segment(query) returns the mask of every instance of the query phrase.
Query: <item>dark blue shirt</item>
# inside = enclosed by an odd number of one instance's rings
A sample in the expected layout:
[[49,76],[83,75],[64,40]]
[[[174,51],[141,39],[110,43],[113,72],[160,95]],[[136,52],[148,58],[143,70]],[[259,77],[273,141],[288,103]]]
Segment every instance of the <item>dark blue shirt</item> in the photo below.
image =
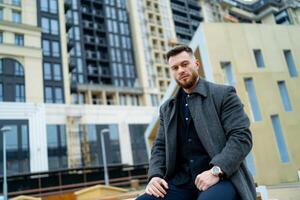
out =
[[194,94],[188,94],[181,90],[178,95],[177,123],[177,143],[176,164],[174,177],[172,178],[172,182],[177,185],[180,185],[188,183],[193,183],[197,175],[204,171],[209,169],[209,165],[210,159],[200,140],[197,132],[194,126],[194,123],[198,123],[193,121],[189,108],[188,102],[191,95],[196,95]]

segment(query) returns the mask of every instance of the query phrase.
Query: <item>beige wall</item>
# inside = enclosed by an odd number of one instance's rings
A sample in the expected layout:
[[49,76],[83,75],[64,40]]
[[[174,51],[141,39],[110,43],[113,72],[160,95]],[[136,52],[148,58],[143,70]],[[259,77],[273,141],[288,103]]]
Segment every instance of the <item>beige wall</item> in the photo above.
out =
[[58,1],[59,11],[59,22],[60,28],[59,26],[60,31],[61,49],[62,68],[63,76],[64,89],[65,101],[66,104],[70,104],[71,103],[70,84],[69,62],[69,56],[67,50],[67,36],[65,22],[64,3],[64,1]]
[[[256,166],[256,173],[255,180],[260,184],[265,184],[270,185],[285,182],[293,182],[298,181],[297,170],[300,170],[300,144],[299,146],[300,137],[299,133],[300,127],[300,95],[299,90],[300,80],[299,76],[295,78],[290,77],[283,53],[283,49],[291,49],[295,64],[299,74],[300,70],[300,27],[294,26],[260,25],[254,24],[203,24],[202,26],[209,56],[209,60],[213,69],[213,74],[216,82],[224,83],[225,77],[219,62],[226,61],[231,62],[236,84],[237,91],[242,101],[245,105],[245,108],[251,119],[250,105],[244,83],[244,77],[252,77],[254,84],[262,116],[262,121],[256,122],[252,120],[251,129],[253,133],[253,139],[254,143],[253,150],[254,162]],[[282,130],[289,155],[290,163],[281,163],[280,157],[270,117],[272,114],[278,114],[281,124]],[[292,107],[292,112],[285,112],[281,100],[277,81],[285,81]],[[265,68],[257,68],[253,53],[253,49],[261,49],[265,64]]]
[[[43,83],[42,60],[41,37],[41,29],[36,27],[37,23],[36,6],[36,0],[30,0],[26,2],[22,1],[21,7],[10,5],[10,1],[4,1],[4,21],[0,21],[0,30],[3,31],[3,42],[0,46],[0,58],[10,58],[15,59],[20,62],[23,66],[25,74],[25,88],[26,102],[35,103],[39,103],[43,102]],[[11,20],[11,15],[12,9],[16,10],[21,11],[22,15],[22,24],[13,23]],[[18,46],[14,44],[14,38],[15,34],[24,34],[24,46]]]

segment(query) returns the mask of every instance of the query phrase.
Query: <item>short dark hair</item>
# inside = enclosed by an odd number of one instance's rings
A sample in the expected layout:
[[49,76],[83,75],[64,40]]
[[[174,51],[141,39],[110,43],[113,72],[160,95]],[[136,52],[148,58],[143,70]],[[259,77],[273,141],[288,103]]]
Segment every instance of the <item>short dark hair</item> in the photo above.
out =
[[185,45],[180,45],[176,46],[167,52],[166,57],[167,61],[168,61],[170,57],[174,56],[184,51],[192,55],[193,55],[193,51],[189,46]]

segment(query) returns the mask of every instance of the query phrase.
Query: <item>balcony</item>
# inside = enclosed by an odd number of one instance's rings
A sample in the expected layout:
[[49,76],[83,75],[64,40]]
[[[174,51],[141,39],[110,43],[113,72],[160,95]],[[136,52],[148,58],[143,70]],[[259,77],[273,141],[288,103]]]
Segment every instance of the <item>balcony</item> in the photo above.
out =
[[95,10],[92,11],[93,15],[103,18],[104,17],[104,13],[100,10],[93,9]]
[[72,19],[68,18],[66,18],[66,29],[67,33],[68,31],[73,25]]
[[67,51],[70,52],[70,51],[75,45],[74,40],[69,38],[68,37],[67,47]]
[[107,43],[105,39],[104,38],[96,37],[95,40],[95,44],[98,45],[103,46],[107,46]]
[[66,12],[72,8],[72,5],[71,0],[65,0],[64,3],[64,9],[65,13],[68,13]]
[[85,35],[84,38],[84,42],[86,43],[90,43],[94,44],[95,42],[95,38],[91,36],[87,35]]
[[172,9],[177,11],[178,12],[182,12],[186,13],[187,11],[186,7],[178,4],[172,3],[171,5]]
[[76,59],[71,57],[69,57],[69,71],[72,72],[76,67]]
[[173,15],[174,21],[181,22],[179,23],[189,24],[190,23],[188,19],[188,18],[177,15]]

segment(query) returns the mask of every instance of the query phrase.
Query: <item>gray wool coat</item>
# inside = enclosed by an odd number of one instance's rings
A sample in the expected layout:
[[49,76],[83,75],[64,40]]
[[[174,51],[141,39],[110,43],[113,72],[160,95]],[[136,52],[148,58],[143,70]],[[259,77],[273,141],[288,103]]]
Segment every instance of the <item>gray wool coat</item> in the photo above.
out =
[[[250,123],[248,118],[243,109],[243,105],[236,93],[235,87],[215,84],[201,79],[191,95],[188,100],[189,107],[196,131],[205,148],[211,159],[210,164],[219,166],[224,171],[226,175],[232,182],[236,188],[242,200],[256,200],[256,194],[253,179],[246,166],[244,159],[250,151],[252,147],[252,137],[249,128]],[[176,107],[176,97],[172,97],[163,104],[160,108],[160,126],[152,148],[148,175],[149,177],[158,176],[168,179],[174,175],[176,161],[177,139],[177,115],[175,111]]]

